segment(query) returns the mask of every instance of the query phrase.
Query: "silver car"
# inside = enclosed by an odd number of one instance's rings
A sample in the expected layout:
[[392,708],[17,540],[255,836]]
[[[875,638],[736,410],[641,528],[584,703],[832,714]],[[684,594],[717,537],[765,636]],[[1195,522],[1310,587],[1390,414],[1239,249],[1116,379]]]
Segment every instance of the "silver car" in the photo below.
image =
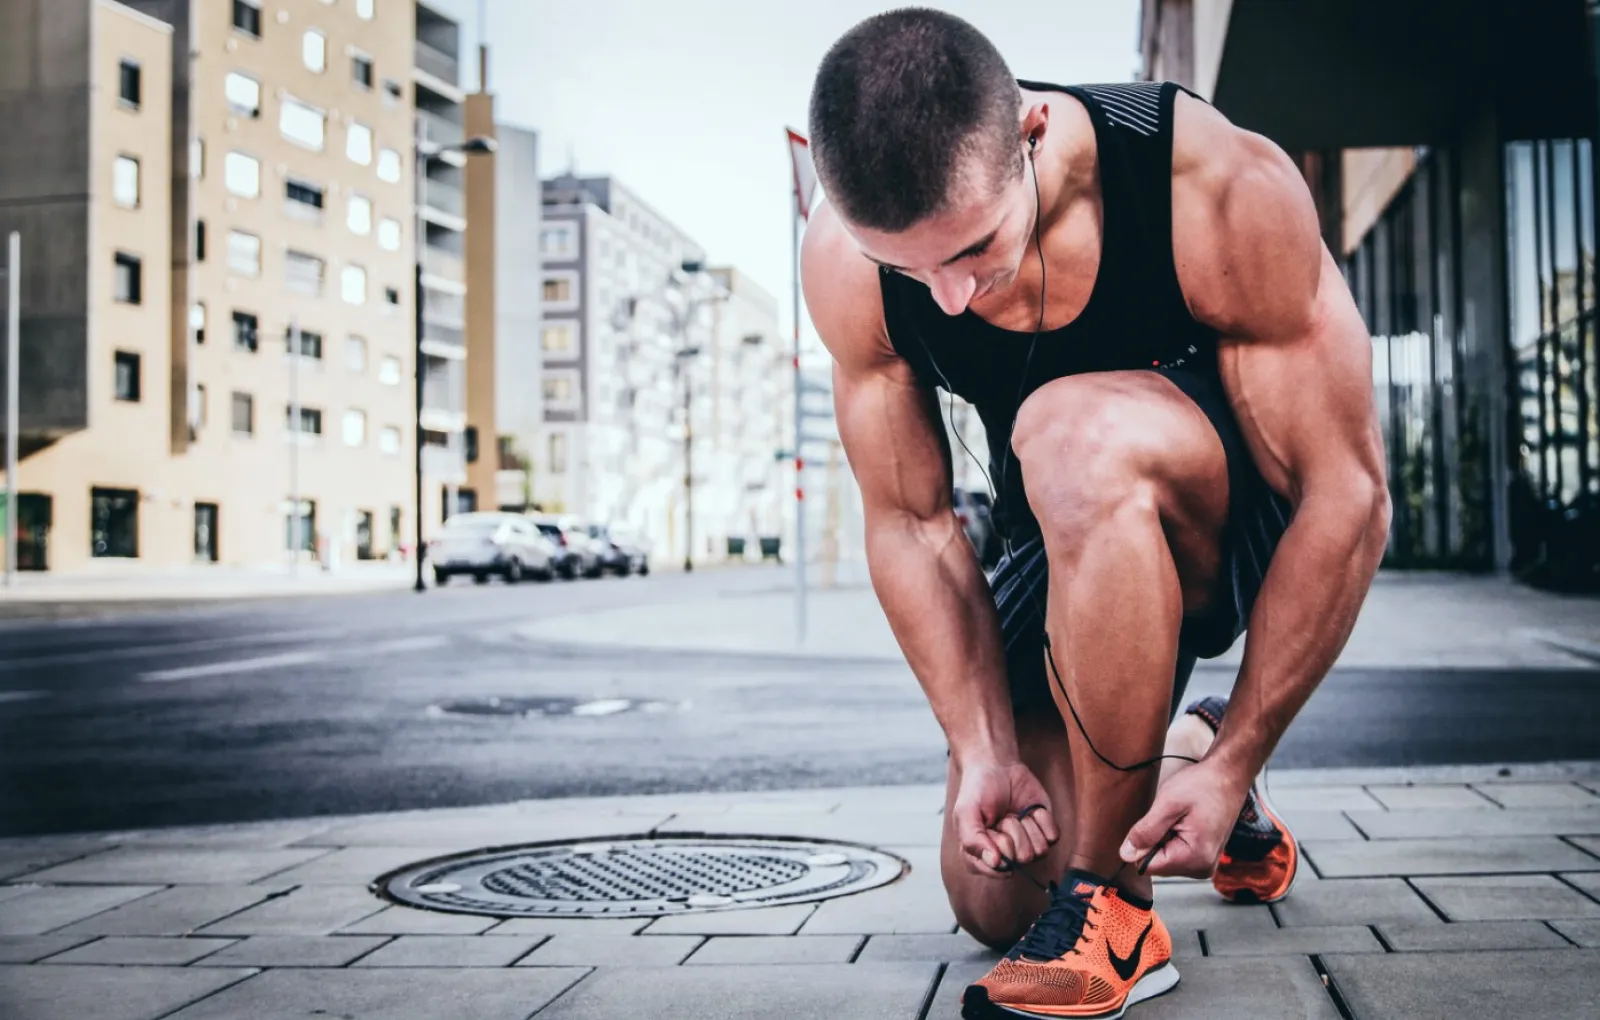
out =
[[501,576],[507,583],[515,583],[529,576],[546,581],[554,575],[554,547],[525,516],[510,513],[472,512],[449,517],[438,536],[428,543],[428,552],[436,583],[444,586],[453,575],[471,575],[477,583],[486,583],[491,575]]

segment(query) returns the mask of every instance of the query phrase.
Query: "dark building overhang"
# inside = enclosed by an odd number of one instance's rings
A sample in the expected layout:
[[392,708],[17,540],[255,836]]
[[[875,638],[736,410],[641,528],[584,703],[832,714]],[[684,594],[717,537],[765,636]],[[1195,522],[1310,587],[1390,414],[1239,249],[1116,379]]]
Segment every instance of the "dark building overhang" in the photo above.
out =
[[1568,137],[1594,134],[1596,100],[1590,19],[1581,0],[1233,0],[1212,101],[1237,124],[1266,135],[1289,149],[1347,148],[1441,144],[1489,102],[1499,110],[1503,138]]

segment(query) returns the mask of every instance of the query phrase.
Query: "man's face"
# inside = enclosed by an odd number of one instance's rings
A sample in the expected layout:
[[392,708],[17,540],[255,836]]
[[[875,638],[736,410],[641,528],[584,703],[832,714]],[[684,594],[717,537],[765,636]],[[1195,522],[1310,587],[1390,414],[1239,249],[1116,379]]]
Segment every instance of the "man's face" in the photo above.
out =
[[1028,170],[997,185],[985,168],[958,175],[947,209],[900,232],[885,232],[852,224],[845,218],[845,225],[863,253],[874,262],[925,284],[945,314],[955,316],[986,294],[1009,286],[1016,278],[1032,234],[1036,203]]

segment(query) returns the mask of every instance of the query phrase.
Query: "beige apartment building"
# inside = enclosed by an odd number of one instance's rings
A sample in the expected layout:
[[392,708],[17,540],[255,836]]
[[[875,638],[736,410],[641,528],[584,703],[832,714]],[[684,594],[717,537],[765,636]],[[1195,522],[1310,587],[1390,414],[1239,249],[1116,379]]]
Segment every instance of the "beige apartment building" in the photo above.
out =
[[[438,219],[460,249],[460,202],[438,217],[416,216],[412,149],[422,65],[421,6],[361,0],[0,0],[0,36],[29,39],[0,62],[0,121],[10,138],[32,141],[0,157],[0,231],[22,230],[24,248],[19,567],[57,571],[179,567],[196,561],[258,566],[319,557],[333,562],[382,557],[410,544],[414,495],[413,255],[417,224]],[[442,392],[452,380],[429,378],[438,441],[430,439],[428,493],[463,481],[449,454],[459,453],[463,395]],[[459,302],[465,277],[446,239],[429,265],[434,283]],[[424,498],[424,521],[438,521],[443,499]],[[444,167],[429,188],[445,193],[452,170]]]

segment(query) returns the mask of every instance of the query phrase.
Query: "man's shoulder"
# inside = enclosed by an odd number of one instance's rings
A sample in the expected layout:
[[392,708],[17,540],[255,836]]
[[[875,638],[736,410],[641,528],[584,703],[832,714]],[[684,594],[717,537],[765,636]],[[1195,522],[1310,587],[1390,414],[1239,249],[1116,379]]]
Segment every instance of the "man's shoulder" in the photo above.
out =
[[801,251],[801,277],[807,308],[819,336],[836,359],[844,361],[878,357],[888,345],[878,268],[862,254],[829,202],[818,204],[807,225]]

